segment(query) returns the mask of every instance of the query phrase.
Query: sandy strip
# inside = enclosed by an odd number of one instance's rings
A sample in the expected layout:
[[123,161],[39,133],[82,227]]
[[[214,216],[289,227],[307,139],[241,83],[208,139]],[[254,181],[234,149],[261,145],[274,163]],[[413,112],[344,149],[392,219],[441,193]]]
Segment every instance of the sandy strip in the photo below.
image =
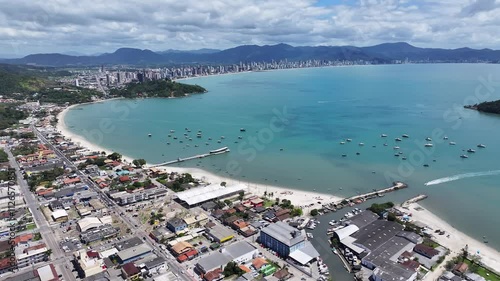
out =
[[[82,147],[89,149],[91,151],[104,151],[108,154],[115,152],[110,150],[109,150],[92,143],[87,140],[83,137],[72,132],[68,129],[65,123],[64,118],[68,111],[77,106],[85,104],[91,104],[89,103],[81,103],[83,104],[72,105],[66,108],[60,112],[57,116],[58,122],[56,126],[56,130],[60,132],[62,135],[78,144]],[[132,163],[133,158],[123,155],[122,154],[122,159],[126,162]],[[98,101],[93,103],[102,102],[112,100],[111,98],[106,100]]]
[[[445,235],[433,235],[434,239],[440,244],[450,249],[450,250],[454,256],[460,253],[462,248],[468,245],[469,253],[474,255],[478,250],[482,263],[493,269],[500,269],[500,252],[492,248],[486,244],[471,237],[456,229],[445,221],[440,218],[417,203],[412,203],[408,205],[408,210],[404,209],[399,209],[402,211],[411,213],[413,220],[421,222],[429,226],[433,231],[439,229],[445,231]],[[414,209],[419,207],[423,209],[423,210],[418,211]],[[449,233],[450,237],[446,238]]]
[[[224,177],[196,168],[174,167],[161,167],[170,172],[189,173],[194,177],[212,183],[226,182],[228,185],[241,183],[249,186],[249,192],[263,197],[265,193],[274,193],[272,197],[267,197],[272,200],[276,198],[291,200],[292,204],[303,209],[304,215],[308,215],[313,208],[320,209],[321,205],[342,200],[342,197],[321,193],[297,190],[282,187],[260,184],[245,182],[238,180]],[[73,133],[68,129],[64,121],[65,114],[76,105],[73,105],[66,108],[57,115],[58,121],[56,128],[61,134],[77,143],[81,146],[93,151],[104,151],[108,154],[113,152],[90,142],[81,136]],[[122,159],[131,163],[134,159],[122,154]]]

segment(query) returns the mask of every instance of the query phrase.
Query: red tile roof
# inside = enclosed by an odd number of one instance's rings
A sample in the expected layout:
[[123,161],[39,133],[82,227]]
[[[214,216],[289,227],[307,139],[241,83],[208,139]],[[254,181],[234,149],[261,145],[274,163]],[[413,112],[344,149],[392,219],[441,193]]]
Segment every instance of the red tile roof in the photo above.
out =
[[212,271],[206,273],[203,278],[207,281],[211,281],[220,278],[220,276],[222,272],[222,270],[218,268]]
[[131,262],[124,264],[122,267],[123,270],[127,276],[128,277],[133,276],[139,273],[140,272],[138,268]]

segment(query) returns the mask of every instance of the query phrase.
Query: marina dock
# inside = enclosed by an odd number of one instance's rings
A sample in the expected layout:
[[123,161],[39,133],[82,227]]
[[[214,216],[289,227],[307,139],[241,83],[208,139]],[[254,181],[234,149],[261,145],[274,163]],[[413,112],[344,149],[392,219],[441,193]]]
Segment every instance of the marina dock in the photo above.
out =
[[162,166],[165,166],[178,163],[196,159],[201,159],[207,157],[222,154],[231,151],[226,147],[210,151],[209,153],[196,155],[194,156],[183,158],[179,158],[175,160],[165,162],[153,165],[151,165],[151,168]]
[[335,202],[321,206],[325,209],[329,211],[336,211],[346,206],[347,205],[352,206],[355,204],[360,203],[372,198],[381,197],[386,193],[396,191],[400,189],[406,188],[409,186],[402,182],[398,181],[393,183],[393,186],[384,189],[376,190],[366,193],[357,195]]

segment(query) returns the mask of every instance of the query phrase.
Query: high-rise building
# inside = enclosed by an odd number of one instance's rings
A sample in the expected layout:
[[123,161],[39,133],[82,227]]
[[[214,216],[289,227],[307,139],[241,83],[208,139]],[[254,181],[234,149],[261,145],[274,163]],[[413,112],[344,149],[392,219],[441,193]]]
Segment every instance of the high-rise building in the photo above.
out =
[[109,88],[110,83],[110,79],[109,74],[106,74],[106,83]]
[[75,79],[75,86],[78,87],[79,87],[79,80],[77,79]]
[[143,73],[139,72],[137,74],[137,79],[140,83],[144,82],[144,77]]

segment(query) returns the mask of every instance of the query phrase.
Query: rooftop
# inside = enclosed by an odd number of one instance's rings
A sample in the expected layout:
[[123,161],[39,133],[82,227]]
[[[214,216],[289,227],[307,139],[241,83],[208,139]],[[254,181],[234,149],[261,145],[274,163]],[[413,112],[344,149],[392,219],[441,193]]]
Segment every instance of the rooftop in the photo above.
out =
[[256,248],[246,241],[240,241],[235,243],[234,243],[224,248],[223,253],[225,253],[232,257],[234,259],[235,259],[244,255],[248,253],[256,250]]
[[283,222],[279,221],[266,227],[261,230],[261,232],[265,233],[270,236],[284,244],[288,246],[296,245],[296,244],[301,242],[305,240],[304,236],[301,232],[294,228]]
[[129,248],[121,251],[117,254],[119,258],[123,261],[128,260],[137,256],[139,256],[147,253],[152,251],[152,249],[146,244],[141,244],[134,247]]
[[364,246],[370,250],[374,250],[384,243],[389,239],[393,237],[398,233],[402,231],[404,227],[402,225],[392,221],[378,220],[366,226],[355,233],[351,236],[356,239],[356,243]]
[[239,192],[240,191],[244,191],[248,188],[244,185],[240,184],[228,186],[222,186],[219,184],[213,184],[207,186],[195,188],[190,189],[176,194],[177,198],[182,201],[189,205],[194,205],[222,197]]

